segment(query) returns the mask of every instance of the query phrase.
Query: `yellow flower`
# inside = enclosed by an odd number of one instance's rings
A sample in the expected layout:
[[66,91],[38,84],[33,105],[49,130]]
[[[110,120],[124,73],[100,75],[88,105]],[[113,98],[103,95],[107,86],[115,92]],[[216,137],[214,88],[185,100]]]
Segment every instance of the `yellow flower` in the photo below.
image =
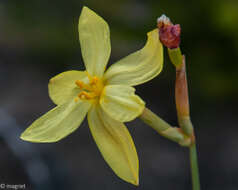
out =
[[139,96],[135,95],[135,90],[132,86],[140,84],[152,79],[158,75],[162,69],[163,57],[163,50],[158,35],[158,30],[156,29],[148,33],[148,37],[146,45],[140,50],[122,59],[113,65],[105,72],[106,66],[111,52],[109,28],[106,22],[99,16],[87,7],[84,7],[79,20],[79,36],[82,54],[85,63],[86,71],[66,71],[52,78],[49,83],[49,94],[52,100],[57,106],[38,119],[21,135],[21,139],[33,142],[56,142],[70,134],[78,128],[87,114],[89,126],[93,137],[103,157],[115,173],[124,180],[133,184],[138,185],[138,156],[132,139],[126,127],[123,123],[133,120],[142,113],[145,103]]

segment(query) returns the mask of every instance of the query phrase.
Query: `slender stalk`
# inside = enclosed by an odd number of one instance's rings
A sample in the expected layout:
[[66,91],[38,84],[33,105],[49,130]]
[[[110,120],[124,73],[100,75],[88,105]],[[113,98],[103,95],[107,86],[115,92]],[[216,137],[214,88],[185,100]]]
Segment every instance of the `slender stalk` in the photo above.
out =
[[190,154],[190,163],[192,179],[193,190],[200,190],[199,170],[198,169],[197,155],[195,139],[194,135],[194,131],[192,123],[190,119],[189,106],[189,98],[188,91],[186,73],[186,69],[185,58],[183,55],[183,60],[182,64],[178,65],[176,68],[176,75],[175,94],[176,104],[178,119],[179,124],[181,128],[187,136],[188,135],[192,139],[192,143],[189,148]]
[[192,178],[193,190],[200,190],[199,174],[198,169],[197,154],[196,150],[195,137],[194,131],[192,123],[190,119],[188,88],[187,82],[185,57],[182,53],[180,49],[180,40],[181,28],[179,24],[174,25],[169,18],[163,15],[157,19],[157,24],[159,31],[159,37],[162,44],[168,48],[168,52],[170,60],[176,69],[175,95],[177,114],[179,126],[181,129],[182,133],[190,139],[189,150],[190,148],[190,154],[191,172]]
[[[186,73],[186,67],[185,56],[182,56],[181,52],[179,48],[176,48],[179,50],[174,51],[168,50],[169,53],[171,61],[172,61],[176,68],[176,72],[175,93],[175,97],[177,113],[179,125],[184,133],[191,138],[191,145],[189,146],[190,156],[190,163],[192,180],[193,190],[200,190],[200,185],[199,174],[197,156],[195,137],[194,131],[192,123],[190,119],[189,100],[188,89]],[[182,62],[177,58],[179,58],[182,57]]]
[[199,173],[198,164],[197,157],[196,144],[194,143],[189,147],[190,155],[190,165],[191,169],[192,181],[193,190],[200,190],[200,186]]
[[145,123],[155,130],[162,136],[166,138],[175,142],[176,142],[182,146],[189,146],[191,143],[191,139],[182,132],[179,128],[175,127],[173,127],[150,110],[147,108],[145,108],[143,112],[140,116],[140,119]]

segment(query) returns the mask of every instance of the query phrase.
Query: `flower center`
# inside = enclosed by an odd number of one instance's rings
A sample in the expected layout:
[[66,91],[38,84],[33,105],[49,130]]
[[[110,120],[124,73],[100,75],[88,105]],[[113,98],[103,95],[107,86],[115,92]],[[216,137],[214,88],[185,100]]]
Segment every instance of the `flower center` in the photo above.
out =
[[84,81],[79,80],[75,81],[75,83],[82,91],[78,94],[78,98],[75,99],[76,102],[78,99],[79,98],[83,100],[87,100],[94,99],[100,96],[102,91],[104,87],[104,85],[102,79],[101,79],[96,76],[92,76],[88,73],[87,72],[87,76],[89,80],[89,82],[88,84],[83,82]]

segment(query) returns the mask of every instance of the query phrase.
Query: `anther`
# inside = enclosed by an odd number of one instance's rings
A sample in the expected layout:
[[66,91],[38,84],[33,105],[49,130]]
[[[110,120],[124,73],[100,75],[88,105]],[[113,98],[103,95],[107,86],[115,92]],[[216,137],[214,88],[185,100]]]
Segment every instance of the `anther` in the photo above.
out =
[[90,83],[91,84],[95,84],[100,80],[98,78],[94,76],[91,80]]
[[79,100],[79,97],[77,97],[73,100],[76,102],[80,101]]
[[78,80],[74,82],[76,83],[75,84],[81,89],[83,89],[84,83],[82,81]]
[[93,93],[91,93],[83,91],[79,93],[78,96],[80,99],[91,99],[96,97],[97,96]]

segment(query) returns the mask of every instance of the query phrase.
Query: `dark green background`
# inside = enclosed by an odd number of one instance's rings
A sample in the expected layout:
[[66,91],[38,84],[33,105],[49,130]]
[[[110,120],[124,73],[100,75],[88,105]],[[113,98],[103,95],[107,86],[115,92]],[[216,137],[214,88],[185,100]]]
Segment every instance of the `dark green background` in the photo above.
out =
[[[156,19],[162,14],[169,16],[174,23],[179,23],[182,28],[181,47],[184,54],[186,54],[192,118],[197,134],[202,189],[215,190],[232,190],[238,188],[238,132],[237,125],[238,67],[238,0],[209,0],[191,1],[183,0],[175,1],[169,0],[145,1],[108,0],[104,1],[96,0],[81,1],[77,0],[59,1],[37,0],[17,0],[5,1],[1,0],[0,7],[0,107],[16,119],[22,131],[43,113],[54,107],[48,96],[47,85],[50,78],[59,73],[68,70],[84,68],[78,40],[77,22],[83,5],[85,5],[92,9],[108,22],[111,32],[112,52],[110,60],[110,64],[131,53],[141,48],[146,40],[146,33],[156,27]],[[57,167],[66,169],[62,172],[66,177],[60,183],[67,184],[60,189],[98,189],[119,190],[136,189],[131,185],[126,183],[117,178],[105,163],[95,145],[85,122],[76,132],[58,143],[52,144],[35,144],[34,147],[45,155],[52,155],[51,160],[61,163]],[[136,120],[128,124],[139,154],[140,164],[140,185],[137,189],[143,190],[164,189],[191,189],[189,174],[189,163],[187,150],[161,137],[140,121]],[[137,93],[147,102],[147,106],[170,123],[176,125],[176,112],[174,102],[174,82],[175,70],[168,60],[168,56],[165,49],[165,59],[163,72],[155,79],[137,87]],[[26,183],[30,190],[31,182],[28,178],[18,158],[12,158],[11,151],[2,139],[0,153],[0,183],[4,181],[10,183]],[[52,185],[51,189],[59,189],[56,185]],[[17,165],[9,170],[12,164]]]

